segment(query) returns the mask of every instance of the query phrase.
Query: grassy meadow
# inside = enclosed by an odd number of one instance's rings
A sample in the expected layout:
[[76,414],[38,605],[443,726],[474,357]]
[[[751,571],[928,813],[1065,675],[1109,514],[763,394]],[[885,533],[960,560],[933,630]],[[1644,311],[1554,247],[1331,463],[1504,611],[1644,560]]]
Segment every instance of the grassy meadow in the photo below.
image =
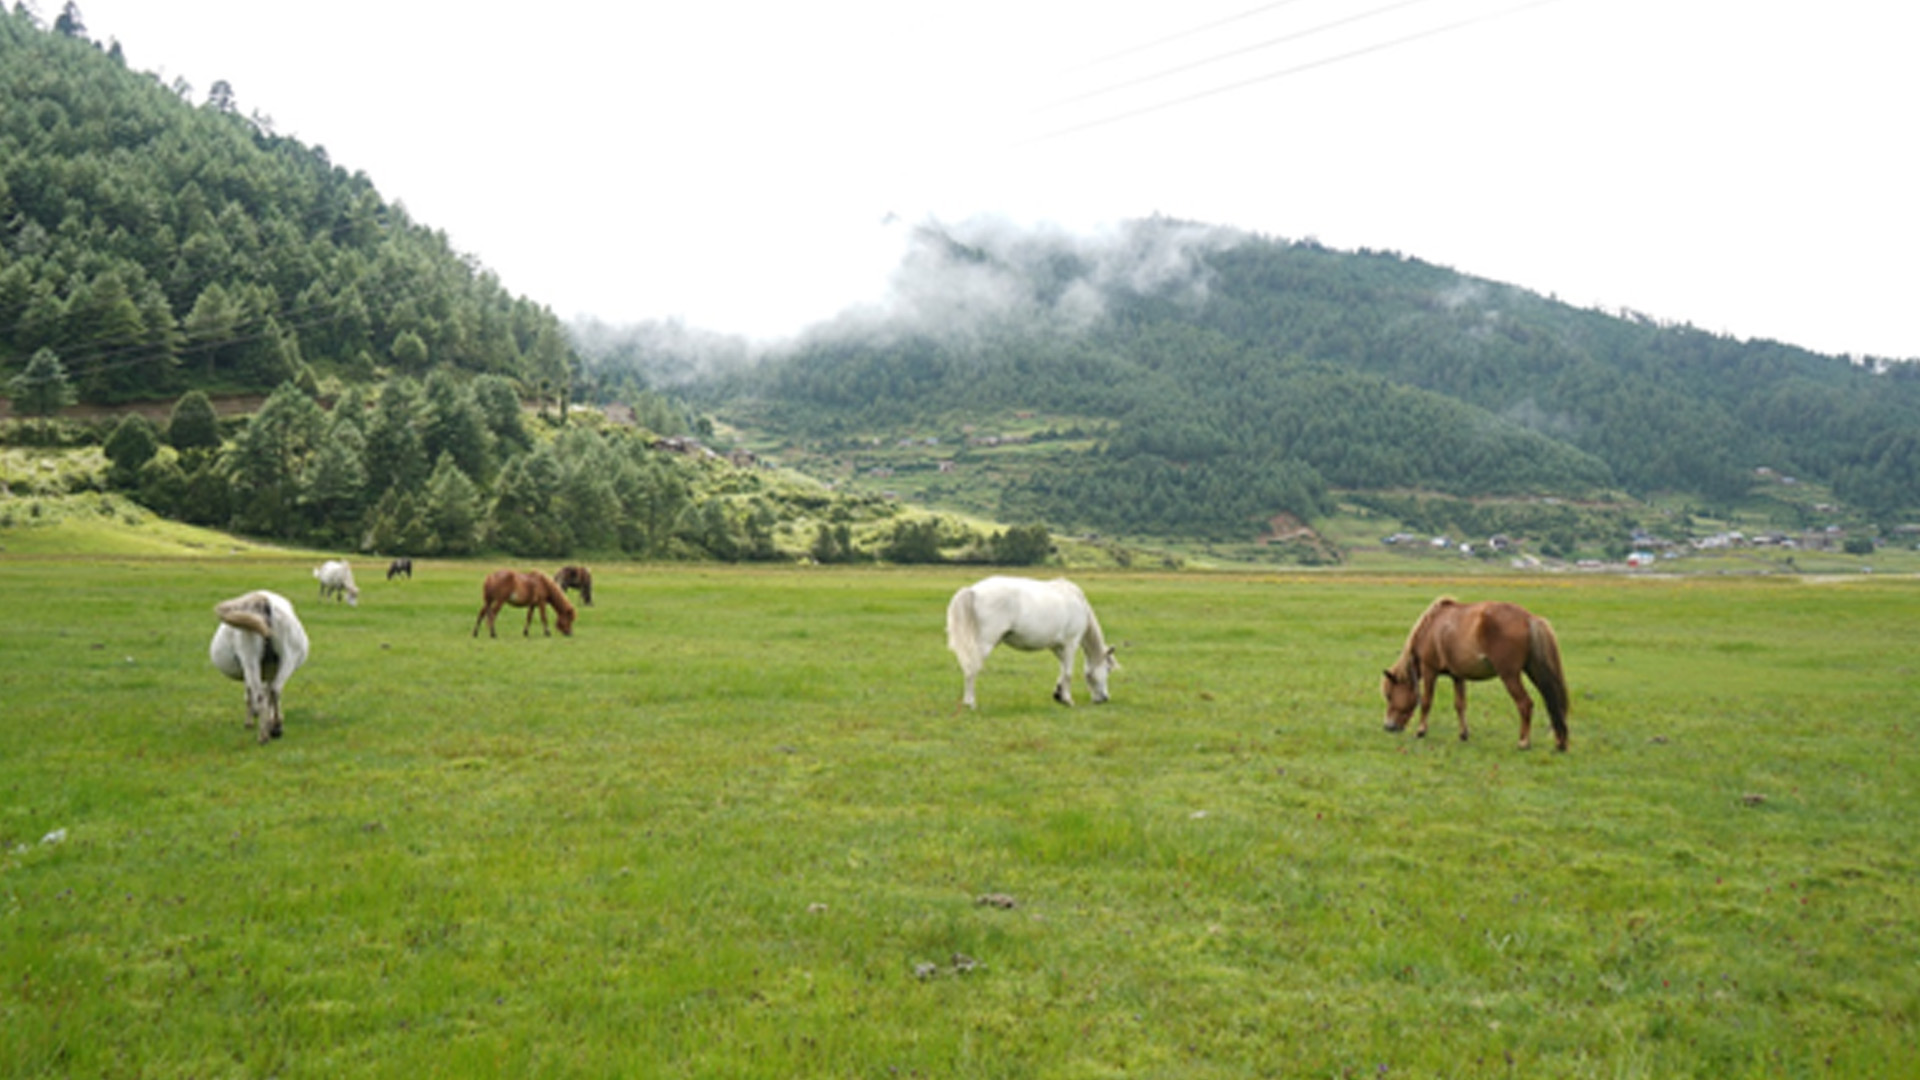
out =
[[[471,639],[483,565],[419,562],[414,580],[389,583],[364,560],[358,609],[317,601],[309,558],[9,555],[0,567],[0,1074],[15,1076],[1667,1077],[1910,1075],[1920,1012],[1919,582],[1909,579],[1411,578],[1258,574],[1077,574],[1122,655],[1110,706],[1054,706],[1050,656],[997,651],[981,679],[978,713],[957,714],[960,673],[943,645],[946,598],[976,571],[596,565],[596,598],[570,638],[521,637],[518,611]],[[1572,753],[1517,752],[1514,712],[1496,683],[1473,685],[1473,741],[1456,742],[1444,688],[1429,740],[1383,733],[1377,681],[1422,606],[1439,593],[1518,600],[1555,622],[1574,694]],[[315,652],[287,689],[285,739],[255,746],[240,690],[207,662],[214,602],[262,586],[295,599]]]

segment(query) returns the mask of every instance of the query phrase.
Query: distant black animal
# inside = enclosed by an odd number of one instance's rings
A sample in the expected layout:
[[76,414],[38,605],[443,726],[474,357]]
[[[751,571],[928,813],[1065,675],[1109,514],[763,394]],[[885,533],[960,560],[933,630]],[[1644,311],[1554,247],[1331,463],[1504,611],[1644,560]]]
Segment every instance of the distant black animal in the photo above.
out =
[[592,577],[589,569],[583,566],[570,565],[562,568],[555,576],[554,580],[563,592],[569,589],[573,589],[579,592],[585,606],[592,606]]
[[412,562],[410,558],[404,557],[393,559],[387,572],[387,580],[391,581],[397,576],[403,575],[410,580],[412,575]]

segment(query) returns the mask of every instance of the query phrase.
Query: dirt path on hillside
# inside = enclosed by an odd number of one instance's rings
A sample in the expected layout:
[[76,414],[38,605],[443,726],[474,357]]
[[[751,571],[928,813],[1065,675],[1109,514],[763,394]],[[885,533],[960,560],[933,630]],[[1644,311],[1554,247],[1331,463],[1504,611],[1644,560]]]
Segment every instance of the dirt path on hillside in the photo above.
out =
[[[169,418],[178,398],[165,400],[133,402],[111,405],[85,403],[68,406],[56,414],[58,418],[86,422],[115,419],[137,412],[156,422],[163,422]],[[209,397],[217,416],[257,412],[267,398],[264,394],[235,394]],[[17,419],[10,398],[0,397],[0,420]]]

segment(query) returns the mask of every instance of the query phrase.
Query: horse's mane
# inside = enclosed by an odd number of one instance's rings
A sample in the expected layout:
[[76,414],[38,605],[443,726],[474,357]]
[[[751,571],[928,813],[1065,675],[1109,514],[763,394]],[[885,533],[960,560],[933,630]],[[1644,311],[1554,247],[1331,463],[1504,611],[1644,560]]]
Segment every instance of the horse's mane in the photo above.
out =
[[1389,674],[1397,681],[1405,678],[1408,674],[1409,665],[1413,662],[1416,644],[1424,635],[1429,625],[1443,607],[1453,606],[1458,602],[1450,596],[1441,596],[1433,601],[1415,622],[1410,630],[1400,656],[1388,670]]
[[[1090,603],[1087,606],[1087,629],[1081,646],[1088,657],[1104,657],[1108,647],[1105,641],[1103,631]],[[1116,659],[1114,666],[1119,667]]]
[[[1052,584],[1065,587],[1086,610],[1087,620],[1087,627],[1080,644],[1082,652],[1091,660],[1105,656],[1108,648],[1101,625],[1091,603],[1086,598],[1083,590],[1067,578],[1053,579]],[[1120,666],[1116,658],[1111,665],[1116,669]]]
[[526,571],[528,576],[536,579],[543,583],[547,601],[555,607],[556,611],[562,614],[570,621],[576,616],[576,610],[567,598],[564,591],[551,577],[539,570]]

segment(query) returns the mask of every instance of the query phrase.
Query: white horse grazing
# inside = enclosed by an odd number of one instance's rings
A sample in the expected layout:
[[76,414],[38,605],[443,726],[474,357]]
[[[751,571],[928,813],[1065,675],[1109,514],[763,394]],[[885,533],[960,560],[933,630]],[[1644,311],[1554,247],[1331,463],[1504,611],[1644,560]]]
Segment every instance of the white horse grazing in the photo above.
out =
[[1107,676],[1119,666],[1112,649],[1106,645],[1098,619],[1080,588],[1064,578],[1043,582],[1022,578],[993,576],[957,591],[947,611],[948,645],[958,659],[965,678],[962,705],[975,708],[975,681],[992,649],[1002,643],[1023,651],[1051,650],[1062,663],[1054,691],[1055,700],[1070,707],[1073,703],[1070,690],[1074,649],[1085,653],[1085,678],[1095,704],[1108,701]]
[[214,610],[221,620],[209,646],[212,663],[229,678],[245,681],[249,714],[256,721],[258,741],[263,744],[282,735],[281,693],[286,683],[309,656],[308,638],[290,602],[276,593],[261,590],[218,604]]
[[320,581],[320,594],[323,599],[332,596],[345,599],[349,606],[357,606],[359,591],[355,583],[350,565],[342,560],[330,560],[313,570],[313,576]]

